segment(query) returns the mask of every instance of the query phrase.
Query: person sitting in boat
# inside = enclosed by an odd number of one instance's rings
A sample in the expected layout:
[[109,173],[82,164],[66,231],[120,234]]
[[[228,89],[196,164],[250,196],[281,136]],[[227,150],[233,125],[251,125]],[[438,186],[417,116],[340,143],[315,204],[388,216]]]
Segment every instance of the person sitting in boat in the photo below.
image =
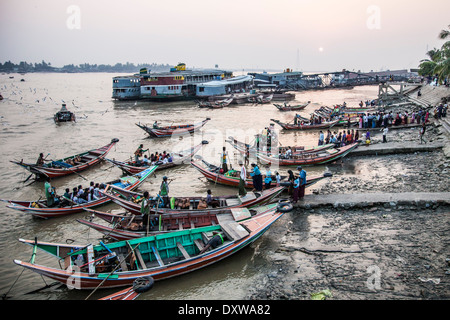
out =
[[224,242],[226,238],[226,236],[225,234],[221,232],[213,231],[214,236],[210,239],[203,249],[198,253],[201,254],[205,252],[210,248],[214,249],[222,245]]
[[207,192],[206,201],[207,205],[212,206],[210,207],[215,208],[219,206],[220,206],[220,202],[218,200],[214,200],[212,196],[212,193],[210,189],[208,189]]
[[92,190],[88,193],[87,201],[90,202],[96,200],[98,200],[98,197],[95,196],[94,189],[90,189]]
[[84,196],[84,190],[81,184],[80,186],[79,184],[78,188],[77,195],[75,196],[83,198]]
[[150,165],[150,161],[147,156],[148,155],[144,155],[144,157],[142,161],[142,165],[144,166],[148,166]]
[[156,120],[153,124],[153,128],[156,129],[159,127],[157,122]]
[[77,197],[79,196],[75,195],[73,197],[73,202],[79,204],[83,204],[89,202],[81,197]]

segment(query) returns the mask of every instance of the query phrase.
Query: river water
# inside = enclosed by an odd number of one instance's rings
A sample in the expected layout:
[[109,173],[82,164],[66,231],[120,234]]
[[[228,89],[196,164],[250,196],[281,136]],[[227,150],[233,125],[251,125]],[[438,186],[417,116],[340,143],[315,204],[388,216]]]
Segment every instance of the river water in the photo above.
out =
[[[197,153],[209,162],[217,165],[222,147],[226,147],[233,165],[237,167],[239,156],[225,140],[231,135],[242,141],[252,142],[255,134],[270,125],[270,119],[278,119],[284,122],[291,122],[295,112],[281,112],[271,104],[259,105],[245,104],[214,110],[198,108],[194,101],[162,103],[139,101],[118,102],[111,99],[113,74],[104,73],[75,74],[38,73],[34,74],[0,74],[0,93],[4,98],[0,103],[0,141],[2,156],[0,160],[0,199],[36,200],[44,196],[43,182],[23,183],[30,173],[8,161],[22,159],[26,162],[35,162],[39,153],[50,154],[47,159],[57,159],[106,145],[114,138],[121,139],[107,156],[120,160],[128,159],[141,142],[150,152],[175,151],[183,150],[204,140],[209,142]],[[31,300],[40,299],[62,300],[85,299],[90,292],[61,288],[33,294],[24,294],[54,282],[14,264],[13,259],[30,260],[32,248],[17,241],[19,238],[53,242],[64,242],[73,240],[78,244],[95,243],[101,234],[78,223],[75,219],[86,217],[85,212],[55,219],[44,220],[10,209],[2,202],[0,208],[3,222],[0,227],[0,293],[11,299]],[[270,268],[266,262],[266,257],[271,254],[271,237],[277,237],[269,231],[254,244],[220,263],[190,274],[156,283],[153,289],[139,298],[148,300],[207,299],[243,299],[255,278],[262,274],[266,274]],[[160,172],[146,180],[139,190],[148,190],[152,195],[157,191],[163,174],[173,180],[170,185],[170,194],[174,196],[204,196],[208,188],[215,194],[235,194],[237,189],[211,184],[189,164]],[[350,106],[357,106],[360,101],[377,98],[378,86],[364,86],[350,89],[308,91],[296,93],[296,99],[290,104],[311,103],[301,114],[307,116],[316,108],[345,102]],[[60,195],[66,187],[71,188],[80,184],[87,186],[90,181],[105,182],[113,180],[121,175],[121,171],[105,162],[78,175],[73,175],[51,181]],[[156,120],[163,125],[199,122],[207,117],[212,118],[199,132],[187,137],[152,139],[135,123],[151,124]],[[312,132],[278,132],[281,145],[317,145],[318,131]],[[69,110],[75,112],[77,119],[76,123],[54,124],[53,116],[65,101]],[[307,168],[308,175],[321,175],[326,171],[335,172],[343,167],[330,165]],[[56,259],[38,251],[36,263],[58,267]],[[90,299],[95,299],[115,291],[99,289]],[[97,209],[105,211],[121,210],[112,203]],[[285,215],[277,224],[285,224],[289,221]],[[317,186],[332,182],[332,178],[320,182]],[[280,168],[280,173],[284,174],[287,168]]]

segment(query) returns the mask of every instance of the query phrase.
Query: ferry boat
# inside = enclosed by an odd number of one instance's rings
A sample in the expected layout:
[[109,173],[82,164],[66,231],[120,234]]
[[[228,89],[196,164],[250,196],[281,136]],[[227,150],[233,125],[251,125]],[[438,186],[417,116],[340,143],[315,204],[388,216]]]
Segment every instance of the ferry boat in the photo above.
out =
[[112,98],[120,100],[135,100],[140,98],[140,74],[133,74],[135,75],[113,77],[113,93]]
[[186,70],[186,66],[184,63],[180,63],[168,72],[156,73],[150,73],[141,75],[141,98],[145,99],[162,101],[167,100],[176,100],[193,99],[196,97],[197,89],[197,84],[212,81],[222,80],[231,78],[233,76],[232,72],[216,69],[208,69]]
[[151,73],[145,68],[141,69],[139,74],[127,76],[118,76],[113,78],[113,98],[120,100],[135,99],[141,99],[161,101],[183,100],[201,98],[206,98],[209,96],[222,95],[231,91],[239,89],[247,89],[254,78],[250,76],[238,77],[233,77],[233,72],[217,69],[203,69],[187,70],[185,63],[180,63],[166,72]]

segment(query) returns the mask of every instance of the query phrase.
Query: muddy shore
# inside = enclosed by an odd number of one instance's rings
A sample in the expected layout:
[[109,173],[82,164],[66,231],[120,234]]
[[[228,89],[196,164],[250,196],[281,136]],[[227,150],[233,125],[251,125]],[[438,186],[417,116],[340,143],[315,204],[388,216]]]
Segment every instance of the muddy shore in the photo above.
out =
[[[428,206],[411,205],[387,206],[375,205],[362,208],[334,208],[330,207],[296,208],[285,215],[281,221],[272,227],[267,234],[272,235],[271,252],[267,255],[272,262],[273,268],[272,272],[262,275],[247,295],[248,300],[311,300],[312,294],[328,290],[329,295],[319,296],[329,300],[409,300],[413,299],[438,300],[450,298],[450,253],[449,249],[450,235],[450,208],[449,204]],[[382,192],[389,193],[412,192],[450,192],[449,171],[450,159],[441,151],[420,153],[379,156],[358,156],[344,158],[343,162],[334,164],[333,176],[329,183],[312,191],[316,194],[341,194]],[[390,133],[390,141],[418,141],[416,130],[399,131]],[[447,138],[436,127],[428,132],[428,140],[448,142]],[[352,175],[338,170],[345,163],[347,168],[350,162],[359,171]],[[373,143],[381,143],[382,135],[375,135]]]

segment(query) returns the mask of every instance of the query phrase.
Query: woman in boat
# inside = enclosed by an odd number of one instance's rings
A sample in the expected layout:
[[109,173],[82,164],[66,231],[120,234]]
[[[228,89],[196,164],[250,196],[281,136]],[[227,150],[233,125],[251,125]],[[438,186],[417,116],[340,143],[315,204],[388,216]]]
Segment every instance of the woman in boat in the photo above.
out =
[[262,176],[258,166],[254,163],[251,164],[253,171],[249,173],[251,174],[253,180],[254,190],[261,192],[263,189],[262,180]]

